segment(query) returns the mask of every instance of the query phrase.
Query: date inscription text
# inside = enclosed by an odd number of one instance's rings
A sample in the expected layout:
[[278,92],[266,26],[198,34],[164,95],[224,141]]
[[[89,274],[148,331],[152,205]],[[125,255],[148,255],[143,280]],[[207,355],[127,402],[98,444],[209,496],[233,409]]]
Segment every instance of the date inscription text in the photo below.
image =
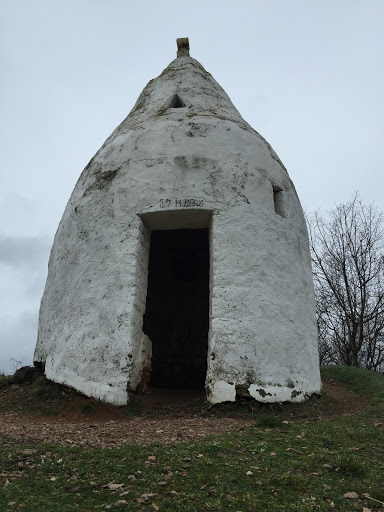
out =
[[163,208],[170,208],[174,207],[181,208],[192,208],[190,207],[199,208],[204,207],[204,199],[194,199],[190,198],[184,199],[175,198],[173,199],[160,199],[160,207]]

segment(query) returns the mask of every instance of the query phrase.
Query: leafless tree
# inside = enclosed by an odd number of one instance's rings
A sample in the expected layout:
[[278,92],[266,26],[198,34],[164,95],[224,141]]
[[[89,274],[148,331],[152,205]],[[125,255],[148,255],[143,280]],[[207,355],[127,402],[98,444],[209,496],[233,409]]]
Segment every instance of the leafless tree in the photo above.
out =
[[328,213],[328,218],[324,219],[319,212],[308,217],[308,224],[317,307],[320,359],[322,364],[335,363],[361,367],[371,370],[384,371],[384,240],[383,215],[371,204],[365,205],[356,192],[351,201],[337,206]]

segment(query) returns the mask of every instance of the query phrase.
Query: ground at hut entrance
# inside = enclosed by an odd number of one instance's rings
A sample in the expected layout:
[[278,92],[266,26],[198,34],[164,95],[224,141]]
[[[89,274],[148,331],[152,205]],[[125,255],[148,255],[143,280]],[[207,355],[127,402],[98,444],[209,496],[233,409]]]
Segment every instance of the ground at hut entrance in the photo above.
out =
[[127,444],[176,443],[196,439],[201,439],[209,435],[241,430],[248,426],[273,421],[283,415],[292,420],[303,421],[312,421],[339,416],[348,416],[364,408],[367,398],[356,393],[340,381],[333,379],[323,379],[323,390],[322,397],[313,397],[306,405],[269,405],[243,400],[236,404],[223,404],[211,407],[206,403],[204,390],[169,389],[153,388],[144,394],[132,396],[129,405],[125,407],[116,407],[90,399],[68,388],[54,384],[40,376],[32,382],[21,385],[12,385],[0,390],[0,433],[19,442],[31,440],[50,443],[56,443],[67,446],[76,445],[92,447],[106,447]]
[[0,512],[92,512],[97,510],[140,512],[223,512],[313,512],[375,512],[384,511],[384,375],[353,368],[329,367],[323,370],[324,391],[321,397],[314,397],[305,404],[264,405],[243,399],[236,403],[209,407],[200,391],[152,390],[147,394],[134,397],[128,406],[119,408],[93,401],[67,388],[50,383],[40,376],[29,383],[17,386],[4,383],[0,390]]

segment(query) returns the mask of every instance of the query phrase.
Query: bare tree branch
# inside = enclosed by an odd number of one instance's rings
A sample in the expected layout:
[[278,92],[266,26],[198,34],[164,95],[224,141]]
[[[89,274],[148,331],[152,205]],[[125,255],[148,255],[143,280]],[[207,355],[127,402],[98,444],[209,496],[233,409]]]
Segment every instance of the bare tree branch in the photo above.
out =
[[317,308],[320,360],[322,364],[337,363],[362,367],[377,371],[384,371],[384,240],[383,215],[372,204],[364,205],[357,192],[348,203],[338,205],[328,213],[328,218],[324,219],[318,211],[307,217]]

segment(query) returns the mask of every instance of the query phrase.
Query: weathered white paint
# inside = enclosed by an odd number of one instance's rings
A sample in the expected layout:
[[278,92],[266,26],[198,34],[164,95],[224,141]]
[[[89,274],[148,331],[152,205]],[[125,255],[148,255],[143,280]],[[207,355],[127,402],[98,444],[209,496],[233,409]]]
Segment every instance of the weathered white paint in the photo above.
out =
[[228,401],[236,401],[236,388],[234,384],[219,380],[211,384],[210,389],[210,401],[213,403],[218,403]]
[[[206,387],[208,399],[213,403],[235,399],[236,391],[247,392],[261,402],[301,401],[321,388],[317,347],[314,297],[306,225],[296,192],[285,168],[269,144],[244,121],[224,91],[195,59],[182,55],[146,86],[129,115],[105,142],[83,171],[70,198],[57,232],[49,261],[49,273],[41,305],[38,337],[34,360],[45,363],[46,376],[51,380],[69,385],[88,395],[116,404],[126,404],[129,390],[136,390],[150,372],[151,342],[142,330],[146,296],[150,230],[186,227],[209,227],[211,252],[210,325]],[[186,107],[169,109],[176,94]]]

